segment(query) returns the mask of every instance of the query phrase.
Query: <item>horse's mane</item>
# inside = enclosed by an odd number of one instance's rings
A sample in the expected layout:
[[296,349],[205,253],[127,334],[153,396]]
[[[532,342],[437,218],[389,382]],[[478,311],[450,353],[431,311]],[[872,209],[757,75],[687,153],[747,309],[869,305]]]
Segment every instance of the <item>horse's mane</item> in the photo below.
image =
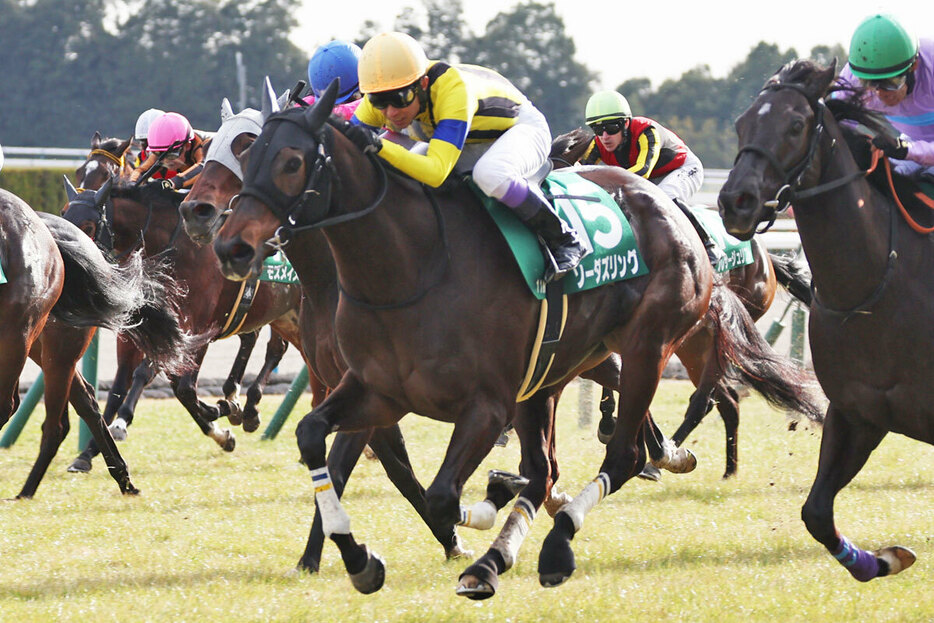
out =
[[166,188],[158,184],[147,183],[138,186],[133,182],[118,180],[113,185],[111,189],[111,196],[120,198],[124,198],[141,203],[153,203],[155,207],[166,206],[176,209],[186,195]]
[[102,138],[98,148],[118,156],[123,155],[117,150],[125,141],[122,139],[114,137]]

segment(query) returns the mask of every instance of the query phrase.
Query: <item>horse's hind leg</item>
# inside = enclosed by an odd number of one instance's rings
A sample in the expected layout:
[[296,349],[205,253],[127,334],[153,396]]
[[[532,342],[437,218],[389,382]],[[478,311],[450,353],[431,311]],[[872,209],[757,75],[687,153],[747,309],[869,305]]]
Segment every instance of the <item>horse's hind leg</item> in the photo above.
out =
[[22,334],[14,336],[5,336],[0,339],[0,430],[4,426],[19,407],[18,382],[27,358],[27,347]]
[[224,394],[223,400],[218,402],[218,408],[227,415],[228,421],[235,426],[242,423],[242,411],[239,405],[239,397],[242,381],[246,367],[258,337],[258,330],[239,334],[240,345],[229,374],[222,387]]
[[[693,471],[696,467],[697,461],[695,455],[688,449],[678,447],[673,441],[666,438],[649,412],[646,416],[644,427],[646,446],[651,464],[657,468],[662,468],[674,473],[687,473]],[[646,472],[645,467],[639,476],[643,476]]]
[[861,469],[872,452],[885,436],[886,431],[871,426],[854,418],[849,418],[831,404],[824,422],[817,475],[802,510],[802,518],[810,534],[826,548],[857,580],[865,582],[877,577],[897,573],[914,564],[915,554],[902,546],[893,546],[872,552],[860,549],[854,545],[835,528],[833,505],[835,496]]
[[726,465],[723,478],[726,479],[736,474],[738,467],[738,437],[739,415],[739,397],[737,391],[733,388],[722,384],[715,393],[715,399],[718,411],[724,423],[726,442],[725,452],[726,456]]
[[268,382],[272,372],[280,362],[288,347],[288,343],[276,332],[272,331],[267,345],[266,354],[263,366],[253,383],[247,391],[247,401],[243,411],[243,420],[242,425],[245,432],[252,432],[258,429],[261,423],[257,407],[263,395],[263,390]]
[[473,599],[485,599],[494,595],[497,589],[499,576],[514,566],[520,547],[531,528],[532,523],[538,510],[545,501],[553,477],[552,470],[557,464],[554,454],[554,411],[559,394],[541,391],[519,406],[517,415],[514,421],[515,429],[520,439],[521,454],[520,473],[529,479],[495,541],[485,554],[466,569],[459,579],[457,594]]
[[206,436],[211,437],[225,452],[232,452],[235,448],[236,440],[232,432],[228,429],[222,429],[215,423],[220,414],[219,409],[206,404],[197,397],[197,380],[201,364],[206,353],[208,346],[204,346],[196,355],[193,370],[180,376],[170,375],[169,380],[177,399],[186,409],[196,424]]

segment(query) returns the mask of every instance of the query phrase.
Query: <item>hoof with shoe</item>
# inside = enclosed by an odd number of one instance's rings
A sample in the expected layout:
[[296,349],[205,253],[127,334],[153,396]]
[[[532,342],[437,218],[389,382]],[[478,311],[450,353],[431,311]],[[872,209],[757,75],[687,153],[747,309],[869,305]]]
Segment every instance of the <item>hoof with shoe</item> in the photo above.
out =
[[891,546],[872,552],[876,557],[885,562],[888,566],[888,571],[887,575],[894,575],[906,569],[914,564],[916,556],[912,550],[901,546]]
[[351,581],[355,589],[362,594],[371,594],[381,589],[385,580],[385,563],[381,556],[371,551],[363,543],[361,545],[367,558],[367,562],[364,569],[360,572],[356,574],[350,574]]
[[649,481],[658,482],[661,477],[661,471],[651,463],[647,463],[643,469],[637,476],[638,478]]
[[498,587],[498,574],[493,563],[488,560],[481,559],[469,567],[459,578],[456,594],[474,600],[488,599],[494,595]]
[[87,473],[91,471],[92,467],[92,463],[88,460],[84,458],[79,456],[72,463],[67,469],[68,472],[77,473]]
[[487,492],[492,487],[504,487],[510,492],[512,497],[516,495],[529,483],[529,479],[520,475],[501,470],[490,470],[488,473],[488,481]]
[[601,419],[598,425],[597,436],[599,442],[605,445],[607,444],[615,431],[616,419],[615,417],[606,417]]
[[495,447],[506,447],[509,440],[509,436],[506,430],[503,430],[494,444]]
[[676,446],[672,441],[667,441],[663,444],[664,456],[658,460],[650,460],[655,467],[669,471],[673,473],[688,473],[692,471],[696,468],[697,462],[696,456],[689,449]]

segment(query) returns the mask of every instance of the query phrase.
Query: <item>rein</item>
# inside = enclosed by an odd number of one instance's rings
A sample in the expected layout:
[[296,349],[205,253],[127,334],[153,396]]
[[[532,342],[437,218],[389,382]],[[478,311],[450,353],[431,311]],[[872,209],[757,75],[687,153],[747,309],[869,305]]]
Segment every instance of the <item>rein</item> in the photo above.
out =
[[101,149],[94,149],[88,154],[87,160],[90,160],[92,156],[99,155],[105,157],[117,165],[122,170],[125,166],[125,154],[118,157],[114,154],[108,151]]

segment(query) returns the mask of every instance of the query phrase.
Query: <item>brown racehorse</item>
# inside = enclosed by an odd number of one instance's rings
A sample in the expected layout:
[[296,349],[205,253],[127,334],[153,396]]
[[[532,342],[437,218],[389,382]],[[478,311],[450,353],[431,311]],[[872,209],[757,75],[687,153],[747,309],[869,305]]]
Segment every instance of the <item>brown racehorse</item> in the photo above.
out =
[[[180,304],[184,324],[198,334],[212,339],[221,332],[228,314],[232,314],[240,289],[239,284],[231,284],[221,276],[210,250],[196,245],[183,234],[177,207],[182,195],[155,185],[137,186],[108,182],[100,190],[79,192],[68,187],[70,200],[65,216],[97,241],[107,241],[117,255],[122,255],[138,247],[142,247],[146,256],[171,256],[174,277],[187,291]],[[301,293],[297,286],[262,281],[256,290],[253,302],[238,331],[253,332],[267,323],[298,347],[297,312]],[[196,392],[197,373],[207,348],[207,343],[195,358],[195,366],[181,375],[169,375],[175,394],[204,433],[212,438],[227,451],[233,450],[235,441],[230,431],[220,429],[213,421],[226,413],[199,400]],[[134,387],[123,403],[132,409],[142,389],[158,371],[154,366],[148,366],[134,374]],[[255,430],[259,425],[258,415],[251,420],[244,419],[244,430]]]
[[934,347],[934,288],[930,268],[934,262],[931,214],[926,206],[917,214],[903,203],[917,191],[898,193],[904,199],[894,200],[890,187],[911,186],[911,182],[892,177],[887,159],[873,167],[869,141],[850,126],[858,124],[880,131],[880,118],[860,109],[857,98],[825,99],[834,81],[835,67],[823,68],[804,60],[788,64],[769,80],[757,98],[736,122],[740,152],[719,197],[720,212],[729,232],[740,238],[750,238],[761,222],[772,222],[777,211],[792,203],[800,238],[814,277],[809,326],[810,346],[816,375],[830,401],[823,430],[817,474],[801,513],[808,531],[859,581],[896,573],[912,565],[916,556],[904,547],[893,546],[870,552],[854,546],[834,525],[834,498],[855,477],[887,432],[897,432],[930,444],[934,443],[934,390],[931,352]]
[[[247,402],[241,411],[239,404],[240,383],[258,336],[258,332],[243,332],[238,335],[241,344],[229,374],[223,385],[224,399],[219,405],[233,423],[239,423],[239,419],[246,412],[248,426],[257,421],[256,405],[262,397],[263,389],[273,368],[278,364],[288,344],[273,330],[270,338],[263,367],[247,392]],[[135,403],[141,395],[142,387],[138,385],[129,392],[133,374],[143,360],[143,355],[132,343],[117,335],[117,368],[104,410],[104,417],[117,441],[125,439],[127,425],[132,422]],[[85,162],[77,168],[75,174],[78,187],[84,190],[97,190],[109,179],[127,178],[133,167],[128,158],[131,139],[105,138],[97,131],[91,139],[91,149]],[[69,467],[69,471],[86,472],[91,469],[92,459],[99,451],[93,439]],[[146,366],[139,370],[138,377],[142,383],[151,376],[151,369]],[[229,443],[229,438],[223,438],[224,443]],[[119,409],[119,417],[114,421]]]
[[70,427],[66,408],[69,398],[103,450],[108,468],[123,494],[139,492],[130,481],[127,468],[101,418],[93,388],[74,369],[90,342],[96,326],[126,331],[128,336],[170,370],[190,363],[192,344],[180,329],[177,317],[168,303],[176,295],[164,274],[156,267],[145,270],[138,253],[122,269],[111,266],[84,234],[57,216],[36,213],[18,197],[0,189],[0,261],[9,282],[0,287],[0,401],[0,425],[5,424],[18,405],[18,382],[27,354],[39,364],[44,374],[46,419],[43,424],[39,455],[18,497],[31,498]]
[[[365,444],[369,443],[384,466],[388,476],[425,521],[443,547],[448,558],[464,554],[452,524],[435,525],[428,514],[423,488],[415,476],[409,461],[403,438],[397,425],[358,433],[338,434],[328,454],[328,463],[339,496]],[[304,351],[314,378],[321,378],[331,387],[336,387],[347,368],[335,340],[333,321],[339,296],[333,257],[322,237],[315,242],[313,263],[316,267],[313,279],[306,279],[304,291],[308,303],[302,306],[301,322]],[[209,158],[204,169],[180,208],[189,236],[202,243],[211,243],[226,215],[226,208],[242,187],[241,179],[229,168],[220,162]],[[301,570],[318,571],[324,538],[320,516],[316,515],[305,551],[297,565]],[[498,510],[515,496],[515,481],[502,472],[491,477],[487,496]],[[656,460],[665,460],[671,470],[694,458],[689,455],[665,455],[664,437],[653,423],[648,438],[650,452]],[[619,373],[619,360],[608,361],[589,372],[589,378],[599,382],[616,385]],[[238,155],[254,141],[256,135],[250,132],[242,132],[232,137],[222,126],[214,140],[223,135],[229,140],[232,153]],[[314,394],[313,407],[323,399],[325,391]]]
[[[714,323],[708,323],[703,329],[692,334],[680,347],[677,353],[696,389],[690,401],[682,423],[671,438],[679,447],[715,404],[724,424],[726,437],[726,465],[723,477],[728,478],[736,473],[738,466],[739,395],[734,387],[723,381],[725,372],[718,364]],[[776,288],[776,277],[793,292],[806,292],[809,285],[799,274],[788,270],[789,261],[778,257],[773,258],[758,238],[752,237],[751,242],[752,262],[719,275],[719,281],[737,295],[754,321],[762,317],[772,304]],[[589,129],[579,128],[554,138],[550,157],[558,168],[580,161],[593,138],[593,134]]]
[[[476,599],[493,595],[498,575],[511,567],[535,513],[549,492],[554,409],[565,383],[615,352],[623,357],[618,420],[598,480],[560,511],[539,560],[540,581],[550,586],[569,578],[574,566],[570,542],[588,509],[641,470],[645,462],[643,426],[665,362],[706,314],[714,278],[704,251],[686,219],[655,186],[622,170],[603,169],[585,174],[615,195],[628,217],[652,274],[569,296],[564,336],[542,389],[522,403],[515,402],[538,325],[539,305],[523,282],[497,228],[481,215],[479,201],[464,185],[436,195],[410,179],[388,172],[377,158],[364,155],[333,125],[327,123],[338,87],[335,82],[310,110],[292,109],[270,116],[247,155],[243,191],[214,244],[224,274],[240,280],[256,273],[274,246],[284,246],[294,267],[303,281],[315,272],[309,260],[313,229],[321,228],[335,259],[340,295],[335,322],[338,344],[349,368],[334,391],[297,426],[300,452],[312,475],[325,532],[337,545],[356,589],[367,593],[380,589],[386,572],[382,560],[352,538],[348,518],[333,490],[324,455],[329,432],[393,425],[409,411],[455,424],[442,468],[426,492],[430,513],[438,520],[457,521],[463,485],[492,447],[504,425],[513,420],[522,448],[521,472],[530,479],[493,547],[461,577],[461,592]],[[266,105],[272,110],[271,92],[266,89]]]

